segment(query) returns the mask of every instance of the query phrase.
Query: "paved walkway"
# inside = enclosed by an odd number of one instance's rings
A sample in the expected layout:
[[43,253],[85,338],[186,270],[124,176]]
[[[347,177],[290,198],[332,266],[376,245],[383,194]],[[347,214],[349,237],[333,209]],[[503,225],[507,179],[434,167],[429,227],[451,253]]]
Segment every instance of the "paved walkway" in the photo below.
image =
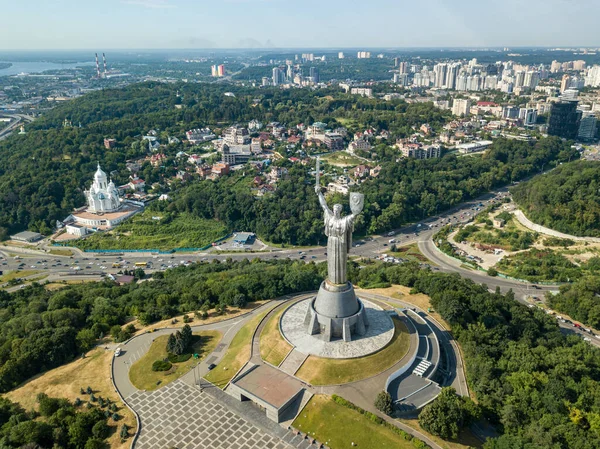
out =
[[304,362],[308,357],[308,355],[301,352],[294,348],[288,355],[279,367],[282,371],[288,374],[293,376],[299,369]]
[[[269,420],[264,413],[251,403],[241,403],[204,381],[202,393],[198,386],[202,378],[208,371],[208,365],[221,360],[235,335],[246,322],[273,306],[272,301],[253,310],[247,314],[212,324],[192,326],[192,331],[218,330],[223,333],[222,339],[214,351],[189,372],[176,381],[152,392],[139,391],[129,381],[129,370],[132,364],[145,354],[156,337],[174,332],[172,328],[161,329],[151,333],[141,334],[121,345],[122,355],[113,359],[113,374],[116,387],[130,407],[134,409],[141,421],[139,438],[135,444],[135,448],[189,448],[288,449],[292,448],[307,449],[311,447],[309,441],[293,434]],[[307,295],[299,295],[295,298],[302,298]],[[282,300],[290,300],[291,296]]]
[[575,236],[559,232],[543,226],[534,223],[526,217],[524,213],[520,210],[515,210],[513,213],[519,222],[526,227],[534,231],[551,236],[565,239],[569,239],[577,241],[586,241],[596,243],[600,243],[600,238],[588,237],[583,237]]
[[279,438],[273,436],[232,412],[209,395],[201,392],[181,381],[176,381],[154,392],[136,392],[128,398],[128,402],[138,413],[143,423],[136,447],[140,449],[153,449],[173,447],[180,449],[216,448],[227,449],[287,449],[291,447]]

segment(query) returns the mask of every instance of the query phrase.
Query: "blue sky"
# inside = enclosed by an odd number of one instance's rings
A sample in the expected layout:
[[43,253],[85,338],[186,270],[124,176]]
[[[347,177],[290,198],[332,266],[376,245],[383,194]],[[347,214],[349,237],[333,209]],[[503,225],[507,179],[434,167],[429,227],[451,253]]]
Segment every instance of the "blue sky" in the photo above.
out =
[[18,0],[0,0],[0,49],[177,48],[222,48],[261,47],[270,42],[274,47],[428,47],[451,46],[600,46],[600,27],[596,24],[600,13],[600,0],[319,0]]

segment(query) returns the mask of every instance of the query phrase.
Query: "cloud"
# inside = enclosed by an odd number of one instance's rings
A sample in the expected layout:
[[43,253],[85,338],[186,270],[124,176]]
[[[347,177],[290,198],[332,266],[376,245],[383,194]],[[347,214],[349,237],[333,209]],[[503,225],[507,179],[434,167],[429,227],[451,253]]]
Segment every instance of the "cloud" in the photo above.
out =
[[147,8],[154,9],[158,9],[173,8],[176,6],[172,4],[171,5],[170,0],[123,0],[123,3],[141,6]]

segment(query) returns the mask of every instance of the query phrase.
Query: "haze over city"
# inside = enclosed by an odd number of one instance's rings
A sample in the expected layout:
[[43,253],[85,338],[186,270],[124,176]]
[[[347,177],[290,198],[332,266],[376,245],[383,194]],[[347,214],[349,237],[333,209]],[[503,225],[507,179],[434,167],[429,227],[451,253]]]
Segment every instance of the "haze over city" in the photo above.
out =
[[411,0],[96,0],[0,0],[0,449],[600,449],[600,61],[600,0]]
[[[597,22],[600,11],[600,2],[593,0],[539,0],[523,1],[432,0],[428,2],[400,2],[392,0],[348,1],[338,0],[293,2],[285,0],[225,0],[221,1],[171,0],[111,0],[100,2],[65,0],[50,2],[43,0],[33,0],[26,2],[3,2],[1,16],[9,19],[0,26],[0,49],[77,49],[101,47],[111,49],[136,48],[246,48],[421,47],[591,46],[600,44]],[[576,24],[576,29],[564,26],[565,22]]]

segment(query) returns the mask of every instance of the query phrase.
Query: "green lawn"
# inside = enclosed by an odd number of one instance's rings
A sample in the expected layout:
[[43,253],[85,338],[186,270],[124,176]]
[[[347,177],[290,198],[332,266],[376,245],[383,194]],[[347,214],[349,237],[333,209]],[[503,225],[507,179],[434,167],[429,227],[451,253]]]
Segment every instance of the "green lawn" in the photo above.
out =
[[[528,249],[533,246],[539,238],[539,234],[535,232],[524,229],[511,215],[503,228],[497,228],[493,227],[491,214],[480,214],[477,218],[477,224],[466,226],[459,231],[455,237],[456,242],[467,241],[501,248],[508,251],[515,251]],[[504,213],[503,217],[507,218],[508,214]]]
[[344,151],[338,151],[322,156],[323,160],[329,163],[341,166],[353,166],[360,165],[365,163],[365,161],[348,153]]
[[594,274],[598,273],[598,267],[600,264],[600,259],[596,256],[586,263],[581,263],[579,266],[572,262],[560,252],[549,249],[537,250],[539,249],[532,249],[527,251],[518,253],[502,259],[495,267],[497,271],[508,276],[533,282],[573,282],[580,278],[585,274],[589,273]]
[[164,335],[156,338],[147,353],[135,363],[132,366],[129,372],[129,376],[132,383],[138,389],[151,391],[163,386],[179,378],[186,373],[202,359],[214,350],[223,335],[219,331],[213,330],[194,333],[195,341],[191,353],[199,353],[200,359],[191,358],[185,362],[173,364],[172,370],[164,372],[156,372],[151,369],[153,363],[158,360],[164,360],[167,356],[166,346],[169,335]]
[[418,247],[418,243],[406,246],[397,246],[395,251],[391,251],[386,254],[394,257],[401,258],[411,261],[415,261],[421,263],[425,262],[431,265],[435,265],[425,256],[422,254]]
[[281,315],[286,311],[283,309],[272,316],[266,324],[260,335],[260,351],[262,359],[275,366],[279,366],[286,356],[292,349],[292,346],[284,339],[279,330],[279,322]]
[[345,407],[334,402],[329,396],[314,395],[293,423],[292,426],[304,433],[308,433],[319,441],[332,449],[350,449],[355,442],[357,448],[372,449],[414,449],[412,442],[405,440],[391,430],[379,424],[373,422],[359,412]]
[[[147,210],[111,231],[98,233],[86,239],[80,240],[73,244],[83,249],[151,249],[168,250],[178,248],[201,248],[228,234],[225,226],[217,221],[197,218],[185,213],[171,215]],[[160,221],[153,219],[153,217],[161,217]]]
[[255,317],[246,323],[238,332],[233,339],[222,360],[216,367],[205,376],[206,379],[220,388],[224,388],[241,367],[250,359],[251,351],[251,341],[255,330],[261,321],[269,312],[272,308],[267,311]]
[[313,385],[327,385],[348,383],[368,378],[382,372],[391,367],[406,355],[410,347],[410,335],[405,325],[398,319],[393,318],[395,330],[392,340],[385,348],[374,354],[356,359],[332,359],[309,356],[296,374],[297,377]]
[[50,254],[60,256],[72,256],[73,254],[71,250],[63,249],[50,249],[49,252]]
[[0,276],[0,282],[2,283],[10,281],[16,279],[34,275],[41,272],[40,270],[23,270],[19,271],[15,270],[3,275],[4,276]]

